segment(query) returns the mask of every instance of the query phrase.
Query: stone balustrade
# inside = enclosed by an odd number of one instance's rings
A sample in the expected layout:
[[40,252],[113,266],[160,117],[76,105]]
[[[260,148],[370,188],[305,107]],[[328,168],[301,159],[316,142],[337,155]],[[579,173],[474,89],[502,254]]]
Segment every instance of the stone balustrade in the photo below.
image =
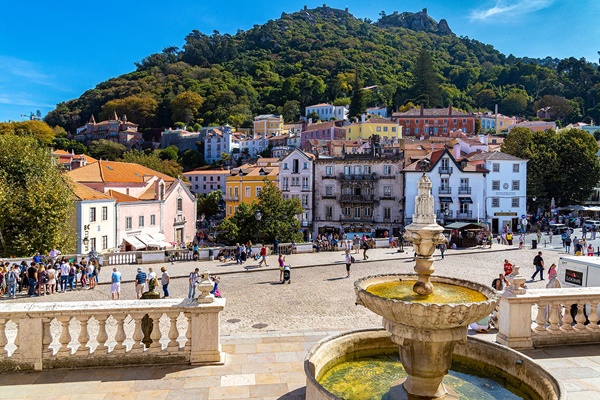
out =
[[537,289],[527,291],[522,294],[515,294],[507,289],[501,296],[499,306],[499,332],[497,336],[497,342],[512,348],[521,349],[536,347],[593,343],[600,343],[600,331],[598,307],[600,303],[600,287],[581,288]]
[[225,304],[225,299],[216,299],[212,302],[199,304],[195,300],[181,299],[165,299],[161,300],[135,300],[84,302],[24,303],[0,303],[0,370],[38,370],[50,368],[64,368],[118,365],[162,364],[222,364],[219,322],[220,314]]

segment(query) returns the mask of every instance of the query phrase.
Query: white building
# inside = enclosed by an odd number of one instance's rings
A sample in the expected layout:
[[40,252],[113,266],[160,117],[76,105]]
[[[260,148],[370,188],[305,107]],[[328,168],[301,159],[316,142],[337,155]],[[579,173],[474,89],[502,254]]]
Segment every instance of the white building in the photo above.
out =
[[521,217],[526,214],[527,168],[527,161],[501,152],[484,152],[469,156],[470,164],[475,164],[488,170],[485,183],[483,204],[484,220],[490,223],[491,230],[495,233],[507,226],[516,233]]
[[269,137],[266,135],[259,135],[253,136],[251,135],[241,139],[239,143],[240,153],[246,153],[252,157],[256,157],[262,152],[268,148],[269,144]]
[[366,110],[366,114],[374,116],[378,116],[382,118],[388,118],[388,111],[387,107],[373,107],[371,108],[367,108]]
[[444,224],[454,221],[485,222],[485,193],[486,175],[489,171],[482,165],[469,163],[467,159],[456,160],[449,150],[443,149],[430,153],[424,158],[407,166],[404,170],[405,213],[404,218],[407,225],[411,223],[415,207],[415,198],[417,194],[417,183],[424,171],[432,183],[432,194],[435,200],[435,210],[438,220]]
[[305,240],[309,238],[312,231],[313,207],[313,192],[314,170],[314,155],[305,153],[299,149],[297,147],[279,161],[279,167],[278,184],[284,198],[297,198],[301,201],[303,209],[303,213],[298,216]]
[[206,195],[211,193],[216,190],[219,190],[224,193],[225,191],[225,185],[226,177],[230,174],[229,170],[220,169],[214,170],[204,170],[184,172],[183,176],[188,179],[190,186],[190,191],[196,195]]
[[222,153],[231,154],[235,148],[239,151],[240,143],[236,134],[234,134],[229,126],[225,126],[223,129],[209,129],[205,136],[204,151],[204,158],[207,163],[211,163],[214,161],[218,161],[222,159]]
[[321,121],[327,121],[333,118],[337,120],[348,120],[348,112],[349,110],[347,106],[335,106],[330,104],[324,103],[308,106],[307,106],[305,110],[305,116],[307,117],[310,113],[314,113],[318,114]]

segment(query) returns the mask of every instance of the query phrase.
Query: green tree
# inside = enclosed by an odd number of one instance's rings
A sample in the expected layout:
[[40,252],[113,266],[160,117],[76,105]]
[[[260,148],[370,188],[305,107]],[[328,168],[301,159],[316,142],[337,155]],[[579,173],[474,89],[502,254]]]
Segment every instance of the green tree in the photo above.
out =
[[81,142],[74,140],[70,140],[65,137],[56,137],[52,143],[51,147],[58,150],[73,151],[77,154],[82,154],[87,153],[87,147]]
[[111,161],[115,161],[122,157],[127,148],[123,145],[109,140],[101,139],[102,140],[95,141],[90,144],[88,148],[89,155],[97,159],[99,159]]
[[528,98],[524,93],[518,92],[510,92],[502,99],[500,107],[501,107],[501,112],[506,115],[523,115],[527,108],[528,102]]
[[156,115],[158,107],[158,103],[153,97],[147,96],[142,97],[134,95],[119,99],[114,99],[107,102],[102,106],[100,114],[100,120],[106,120],[112,118],[115,112],[120,116],[126,115],[129,122],[130,121],[136,123],[142,127],[147,128],[155,126],[156,120]]
[[300,105],[299,101],[295,100],[289,100],[284,103],[282,110],[282,114],[284,121],[289,123],[298,121],[300,114]]
[[181,157],[181,162],[183,169],[187,171],[192,170],[201,166],[204,164],[204,159],[202,154],[197,151],[193,149],[188,149],[184,151]]
[[172,160],[177,161],[179,157],[179,151],[178,147],[174,145],[171,145],[166,148],[161,150],[159,155],[160,159],[165,160]]
[[218,204],[223,196],[221,190],[216,190],[204,196],[198,196],[197,201],[197,215],[200,216],[204,214],[206,219],[214,216],[219,213],[219,209]]
[[416,60],[413,72],[413,83],[410,92],[414,100],[413,101],[417,103],[423,103],[425,107],[439,107],[443,105],[442,100],[442,94],[440,86],[438,74],[434,66],[432,58],[428,50],[422,49],[419,54]]
[[171,101],[170,105],[173,121],[182,121],[189,125],[191,121],[200,122],[202,121],[198,117],[198,113],[204,102],[203,97],[197,93],[190,91],[186,91],[179,94]]
[[19,136],[30,136],[35,138],[43,144],[48,145],[52,143],[56,135],[55,130],[46,123],[39,120],[26,120],[28,121],[16,122],[0,123],[0,134],[11,134]]
[[314,124],[315,123],[320,120],[320,117],[318,113],[314,111],[308,113],[306,118],[311,120]]
[[0,254],[4,257],[13,256],[29,256],[38,251],[45,253],[55,246],[67,253],[75,249],[76,238],[70,226],[70,222],[74,212],[73,205],[74,197],[66,178],[56,167],[47,149],[32,138],[13,135],[0,135]]
[[350,104],[349,109],[348,117],[354,117],[359,118],[365,111],[365,105],[364,92],[362,88],[362,84],[359,79],[358,73],[356,73],[353,87],[353,91]]
[[151,169],[176,178],[180,177],[183,169],[177,161],[168,159],[164,160],[160,158],[161,150],[155,150],[148,153],[136,150],[131,150],[124,153],[120,161],[139,164]]

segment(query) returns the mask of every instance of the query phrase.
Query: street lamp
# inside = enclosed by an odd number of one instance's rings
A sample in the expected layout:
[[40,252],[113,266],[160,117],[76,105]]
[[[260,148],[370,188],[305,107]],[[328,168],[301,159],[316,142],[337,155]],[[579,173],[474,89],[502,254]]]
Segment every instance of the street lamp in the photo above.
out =
[[255,218],[258,223],[257,232],[257,241],[260,240],[260,222],[263,216],[259,209],[257,210],[254,215]]
[[254,215],[255,219],[258,221],[260,221],[262,218],[262,213],[259,211],[261,210],[257,210]]

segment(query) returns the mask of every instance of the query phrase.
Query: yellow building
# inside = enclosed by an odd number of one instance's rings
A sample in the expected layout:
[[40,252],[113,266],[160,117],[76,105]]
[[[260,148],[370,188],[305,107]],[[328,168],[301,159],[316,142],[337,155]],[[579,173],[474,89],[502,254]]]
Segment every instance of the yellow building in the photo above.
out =
[[367,120],[363,118],[360,122],[356,122],[346,127],[346,140],[368,139],[373,135],[379,135],[380,137],[395,138],[399,139],[402,138],[402,127],[397,122],[393,122],[385,118],[373,117]]
[[284,121],[282,115],[267,114],[265,115],[259,115],[254,118],[254,134],[263,136],[272,135],[279,135],[283,133],[284,129]]
[[269,163],[267,166],[244,165],[238,168],[232,170],[232,174],[226,177],[226,189],[224,199],[226,203],[226,218],[231,217],[237,210],[240,203],[245,203],[250,204],[254,201],[257,201],[259,195],[265,183],[265,178],[277,185],[277,180],[279,168]]

